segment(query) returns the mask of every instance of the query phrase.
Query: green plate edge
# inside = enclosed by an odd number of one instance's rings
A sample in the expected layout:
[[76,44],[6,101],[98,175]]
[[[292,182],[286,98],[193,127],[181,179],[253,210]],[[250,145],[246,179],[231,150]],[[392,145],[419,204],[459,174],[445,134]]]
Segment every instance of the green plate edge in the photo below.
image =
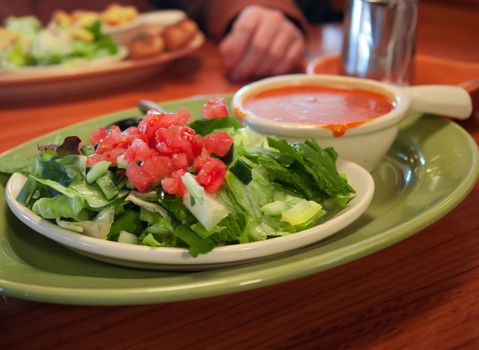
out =
[[[462,151],[467,153],[469,165],[455,191],[445,196],[423,213],[402,224],[360,241],[319,255],[311,254],[308,250],[255,263],[196,273],[179,273],[173,276],[122,279],[119,284],[115,278],[108,278],[65,276],[36,269],[18,258],[0,254],[0,293],[7,296],[43,302],[86,305],[120,305],[158,303],[201,298],[249,290],[299,278],[347,263],[387,247],[412,235],[444,216],[460,203],[473,188],[479,175],[478,148],[473,138],[458,125],[449,121],[433,117],[418,120],[416,124],[424,123],[442,128],[464,142]],[[140,114],[136,108],[92,119],[52,132],[10,150],[0,155],[0,172],[5,172],[23,162],[28,162],[32,159],[23,155],[33,154],[35,144],[53,140],[59,134],[65,137],[73,131],[85,134],[97,126],[101,126],[126,117]],[[72,287],[64,287],[35,284],[9,274],[9,267],[20,268],[25,274],[24,279],[29,279],[30,274],[40,277],[72,282]],[[185,105],[190,111],[197,111],[205,99],[184,99],[161,103],[164,108],[172,110]],[[125,288],[122,283],[131,280],[132,287],[138,280],[144,280],[145,286]],[[105,288],[92,287],[96,280],[111,284]],[[9,242],[0,232],[0,244]],[[79,287],[84,282],[91,286]]]

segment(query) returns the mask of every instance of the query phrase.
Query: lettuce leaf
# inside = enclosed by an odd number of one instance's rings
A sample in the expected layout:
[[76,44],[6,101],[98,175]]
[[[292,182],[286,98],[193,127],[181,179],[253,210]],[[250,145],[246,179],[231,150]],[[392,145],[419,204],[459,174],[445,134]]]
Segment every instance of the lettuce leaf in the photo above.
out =
[[115,211],[113,207],[108,207],[100,211],[93,220],[83,221],[76,221],[74,222],[61,220],[57,218],[56,222],[60,226],[67,229],[89,236],[102,239],[106,239],[112,225],[114,218]]
[[238,129],[241,125],[240,121],[233,117],[229,117],[214,119],[198,119],[190,123],[189,126],[195,130],[199,134],[203,136],[207,135],[217,130],[222,129],[226,129],[230,128],[234,130],[234,129]]
[[111,201],[107,200],[103,193],[98,187],[94,185],[90,185],[85,182],[79,182],[70,186],[70,188],[76,191],[77,195],[81,196],[88,204],[89,207],[94,209],[97,208],[102,208],[108,205]]
[[330,147],[322,149],[315,140],[309,139],[302,143],[289,144],[286,140],[271,136],[267,138],[270,147],[277,149],[280,153],[288,155],[294,158],[299,166],[312,178],[319,189],[331,197],[338,195],[342,195],[351,194],[355,192],[353,188],[347,183],[346,179],[337,172],[336,166],[337,154],[334,149]]
[[157,220],[152,224],[144,229],[139,238],[139,242],[143,245],[158,246],[176,246],[175,228],[172,223],[168,220],[159,215],[158,214]]
[[46,219],[68,218],[76,220],[85,220],[89,219],[91,215],[89,211],[85,209],[85,204],[82,198],[78,196],[67,196],[62,194],[56,195],[58,196],[47,198],[40,198],[32,205],[32,211],[36,214]]
[[196,257],[200,254],[204,254],[209,252],[215,247],[215,243],[211,239],[207,238],[202,238],[199,236],[185,225],[179,225],[175,231],[175,235],[182,241],[187,244],[189,248],[189,252],[191,256]]
[[121,231],[126,231],[133,234],[138,234],[143,230],[142,225],[140,219],[140,213],[132,210],[128,210],[116,217],[112,224],[111,228],[107,236],[108,240],[112,240],[116,241]]

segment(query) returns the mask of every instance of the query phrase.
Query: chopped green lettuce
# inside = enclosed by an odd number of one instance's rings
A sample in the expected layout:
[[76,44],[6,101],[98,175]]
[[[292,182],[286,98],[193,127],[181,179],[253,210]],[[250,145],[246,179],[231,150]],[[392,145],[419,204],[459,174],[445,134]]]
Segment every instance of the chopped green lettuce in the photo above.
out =
[[113,223],[108,234],[108,240],[117,240],[119,235],[121,231],[126,231],[131,233],[138,234],[142,231],[142,226],[141,222],[140,213],[136,211],[132,210],[128,210],[119,215],[115,218]]
[[120,233],[117,241],[121,243],[136,244],[138,244],[138,237],[135,235],[126,231],[121,231]]
[[98,187],[94,185],[90,185],[85,182],[78,182],[80,183],[75,183],[70,186],[70,188],[76,191],[78,195],[82,197],[88,204],[90,208],[101,208],[109,204],[109,202],[106,198],[103,193]]
[[[151,242],[155,242],[153,246],[158,246],[155,244],[161,244],[161,246],[176,246],[176,233],[175,228],[171,222],[160,215],[157,220],[150,225],[146,227],[139,237],[139,242],[144,245],[152,245]],[[154,237],[154,241],[152,240]]]
[[238,120],[233,117],[224,117],[226,118],[210,119],[198,119],[190,123],[189,126],[195,130],[199,134],[204,136],[209,134],[215,131],[221,130],[228,129],[234,130],[239,128],[241,124]]
[[325,214],[325,212],[320,204],[316,202],[312,201],[303,200],[296,204],[292,207],[286,210],[281,213],[281,220],[286,222],[293,226],[302,225],[310,223],[314,220],[316,220],[321,216]]
[[191,256],[196,257],[200,254],[205,254],[211,251],[215,246],[214,242],[208,238],[202,238],[199,236],[185,225],[181,225],[176,228],[175,235],[182,241],[188,245]]
[[93,220],[83,221],[76,221],[74,222],[62,220],[57,218],[56,221],[58,225],[64,228],[89,236],[102,239],[106,239],[112,225],[114,218],[115,211],[113,207],[107,207],[98,213]]
[[169,219],[169,216],[167,211],[158,204],[151,202],[145,200],[141,198],[143,196],[137,192],[132,191],[129,194],[125,199],[125,201],[130,201],[140,207],[152,212],[158,213],[164,217],[164,218]]
[[86,209],[82,198],[78,196],[72,197],[60,194],[54,197],[46,197],[40,198],[33,203],[32,210],[35,214],[37,214],[46,219],[69,218],[76,220],[83,220],[88,219],[90,215]]

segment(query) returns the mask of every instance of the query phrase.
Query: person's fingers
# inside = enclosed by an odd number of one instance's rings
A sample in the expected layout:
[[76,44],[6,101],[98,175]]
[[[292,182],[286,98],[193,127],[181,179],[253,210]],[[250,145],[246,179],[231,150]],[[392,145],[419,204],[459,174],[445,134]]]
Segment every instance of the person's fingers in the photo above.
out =
[[283,26],[279,33],[278,32],[276,36],[270,46],[267,59],[262,60],[262,62],[255,68],[254,75],[258,77],[269,75],[274,71],[276,66],[281,62],[282,62],[294,37],[293,33],[289,31],[287,26]]
[[219,50],[227,67],[230,68],[234,65],[237,57],[240,57],[241,53],[246,47],[243,48],[239,45],[235,44],[235,41],[233,33],[230,33],[223,39],[219,45]]
[[219,49],[227,66],[230,68],[238,64],[241,59],[245,54],[251,40],[259,23],[260,15],[256,10],[256,6],[249,6],[243,10],[234,23],[231,31],[223,40],[219,45]]
[[304,48],[305,46],[304,41],[301,37],[299,40],[295,40],[293,44],[289,48],[285,55],[284,60],[275,67],[272,73],[275,75],[279,74],[283,74],[288,72],[292,70],[296,64],[298,64],[303,54]]
[[240,80],[252,76],[257,66],[264,60],[268,59],[268,53],[271,45],[277,35],[278,27],[278,23],[281,19],[282,15],[278,12],[268,12],[265,15],[263,19],[256,28],[254,35],[250,43],[244,56],[236,66],[232,67],[231,76],[233,80]]

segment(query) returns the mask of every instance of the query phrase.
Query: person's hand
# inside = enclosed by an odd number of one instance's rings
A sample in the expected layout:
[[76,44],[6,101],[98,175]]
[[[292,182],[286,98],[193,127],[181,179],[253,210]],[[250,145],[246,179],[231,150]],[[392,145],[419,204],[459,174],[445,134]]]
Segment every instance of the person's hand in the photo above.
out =
[[245,7],[233,24],[231,32],[224,38],[219,47],[221,53],[227,66],[230,70],[230,78],[236,81],[243,80],[247,78],[281,74],[291,71],[302,56],[305,43],[303,36],[299,29],[279,11],[255,5]]

